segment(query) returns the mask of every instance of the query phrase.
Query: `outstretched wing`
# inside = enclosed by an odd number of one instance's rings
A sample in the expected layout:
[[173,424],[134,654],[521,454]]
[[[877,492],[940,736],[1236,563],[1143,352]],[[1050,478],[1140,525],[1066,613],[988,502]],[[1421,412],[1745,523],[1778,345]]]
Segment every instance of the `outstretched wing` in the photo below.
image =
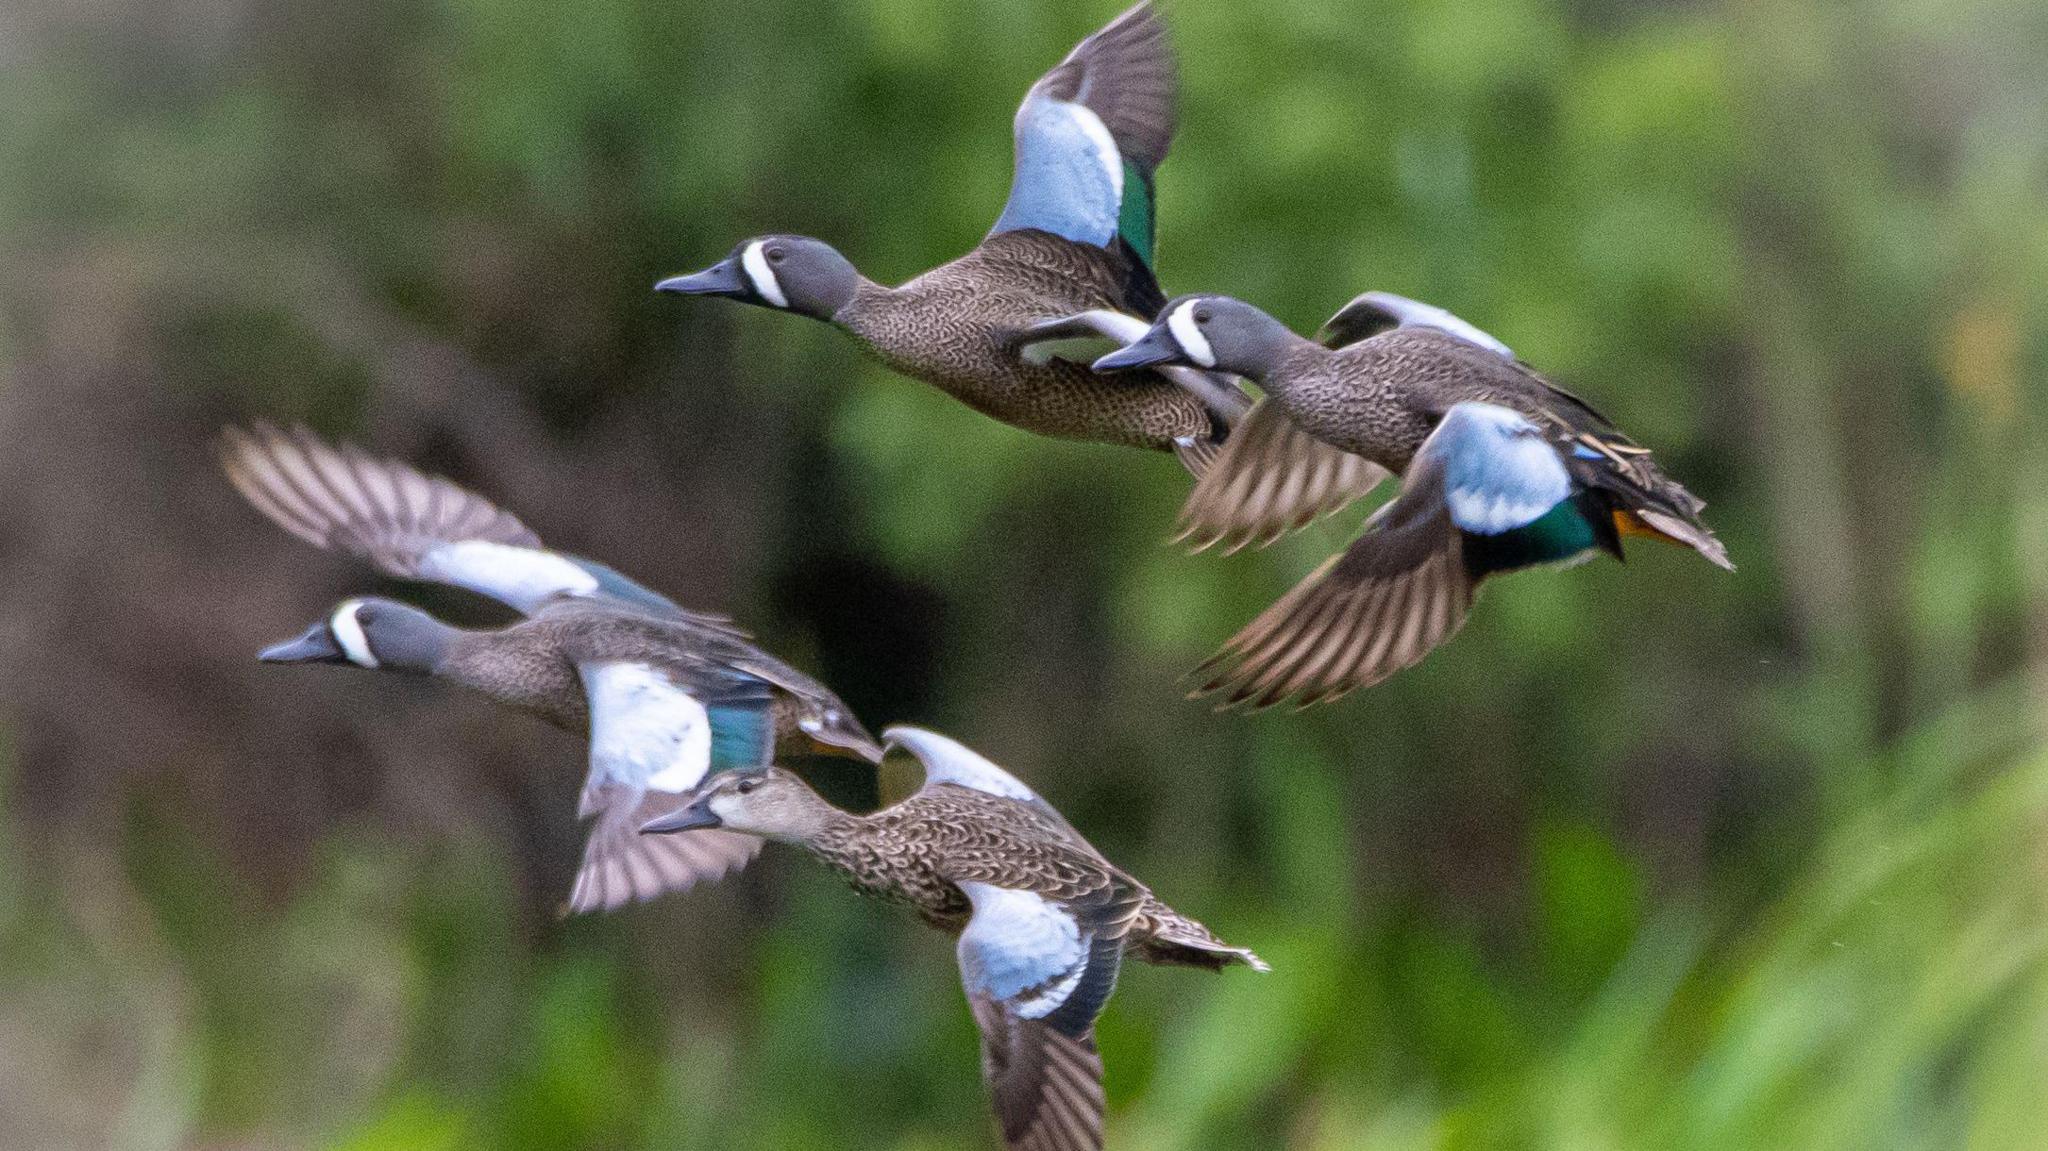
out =
[[1014,124],[1015,168],[1010,196],[993,232],[1037,229],[1100,247],[1110,247],[1120,236],[1149,268],[1153,261],[1153,173],[1168,151],[1176,125],[1176,74],[1164,27],[1149,1],[1136,5],[1087,38],[1033,86],[1019,108]]
[[1067,833],[1073,844],[1099,860],[1101,855],[1052,806],[1021,780],[955,739],[930,730],[909,725],[893,725],[883,730],[884,745],[909,751],[919,760],[925,775],[920,790],[952,785],[1024,803]]
[[1375,515],[1364,534],[1246,626],[1196,673],[1211,675],[1197,693],[1228,691],[1225,704],[1262,708],[1290,699],[1305,707],[1376,683],[1417,662],[1462,626],[1478,580],[1487,573],[1529,563],[1570,561],[1603,542],[1596,528],[1572,507],[1573,483],[1562,457],[1537,425],[1510,409],[1477,402],[1453,406],[1418,452],[1398,497]]
[[685,835],[639,835],[639,826],[676,808],[677,796],[665,790],[649,790],[635,798],[630,788],[608,783],[585,798],[601,813],[587,837],[583,859],[562,912],[571,914],[606,911],[715,880],[746,865],[757,854],[765,841],[750,835],[714,829],[694,831]]
[[1514,352],[1501,341],[1445,309],[1390,292],[1371,291],[1356,296],[1326,322],[1319,335],[1323,343],[1332,348],[1342,347],[1395,328],[1406,327],[1428,327],[1443,331],[1493,352],[1513,363],[1516,359]]
[[766,766],[773,750],[772,696],[769,684],[749,676],[722,674],[700,685],[684,686],[668,670],[634,661],[588,663],[579,667],[590,709],[590,768],[578,815],[596,818],[566,909],[573,912],[608,909],[714,879],[744,864],[759,848],[754,837],[709,831],[689,836],[640,836],[637,831],[646,821],[675,807],[678,797],[693,790],[712,770]]
[[1178,541],[1191,541],[1196,552],[1221,543],[1228,554],[1249,545],[1263,546],[1367,495],[1391,473],[1372,462],[1322,442],[1302,431],[1272,400],[1260,400],[1230,432],[1218,456],[1193,488],[1180,513]]
[[1046,892],[971,880],[957,882],[974,908],[957,948],[964,987],[983,1035],[984,1068],[1006,1144],[1013,1149],[1091,1149],[1101,1147],[1100,1063],[1092,1047],[1092,1024],[1114,989],[1126,937],[1144,899],[1144,890],[1104,871],[1093,888]]
[[970,996],[970,1004],[981,1035],[984,1077],[989,1087],[994,1112],[1008,1151],[1100,1151],[1103,1145],[1103,1118],[1106,1102],[1102,1083],[1103,1065],[1091,1034],[1071,1038],[1042,1021],[1018,1018],[997,1001]]
[[440,477],[429,476],[400,461],[374,458],[353,445],[332,446],[304,428],[285,431],[260,422],[248,430],[229,427],[218,444],[222,465],[232,483],[254,507],[284,529],[318,547],[362,557],[387,574],[453,585],[494,598],[526,614],[564,597],[594,600],[680,619],[732,637],[744,635],[723,617],[689,612],[604,565],[547,550],[530,528],[482,497]]

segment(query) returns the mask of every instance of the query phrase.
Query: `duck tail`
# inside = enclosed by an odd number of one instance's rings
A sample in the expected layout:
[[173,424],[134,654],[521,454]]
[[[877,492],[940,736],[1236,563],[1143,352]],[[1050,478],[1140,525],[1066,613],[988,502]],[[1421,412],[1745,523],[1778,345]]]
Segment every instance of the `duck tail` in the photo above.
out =
[[1725,570],[1736,570],[1728,557],[1725,545],[1704,525],[1668,512],[1652,508],[1639,508],[1631,510],[1615,510],[1614,523],[1618,535],[1647,537],[1694,549],[1710,562]]
[[1188,966],[1215,971],[1234,965],[1243,965],[1261,973],[1269,971],[1271,967],[1250,950],[1227,944],[1201,923],[1185,916],[1148,894],[1141,909],[1139,930],[1133,933],[1137,956],[1150,964]]
[[1641,449],[1603,444],[1605,459],[1574,458],[1575,476],[1583,485],[1605,493],[1610,510],[1599,528],[1614,541],[1610,549],[1619,557],[1619,539],[1629,536],[1648,537],[1691,548],[1715,566],[1734,571],[1725,546],[1699,517],[1706,503],[1668,475]]

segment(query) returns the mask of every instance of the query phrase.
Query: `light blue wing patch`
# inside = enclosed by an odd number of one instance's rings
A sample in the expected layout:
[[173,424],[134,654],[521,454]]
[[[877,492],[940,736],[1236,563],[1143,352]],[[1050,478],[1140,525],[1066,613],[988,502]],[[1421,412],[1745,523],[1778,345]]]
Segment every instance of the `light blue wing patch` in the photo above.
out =
[[1033,893],[964,881],[959,886],[973,904],[973,913],[957,944],[957,954],[965,987],[969,997],[986,997],[1004,1003],[1011,1012],[1024,1019],[1041,1019],[1059,1008],[1082,982],[1092,941],[1069,912]]
[[1011,194],[991,233],[1036,229],[1101,248],[1111,245],[1121,220],[1126,174],[1125,164],[1111,132],[1098,115],[1083,104],[1034,95],[1020,107],[1014,125],[1015,165]]
[[563,558],[595,579],[595,585],[588,591],[574,593],[594,598],[604,598],[660,615],[672,615],[683,614],[678,605],[606,565],[579,557],[565,556]]
[[1495,535],[1531,524],[1571,495],[1571,480],[1559,455],[1534,423],[1510,409],[1483,403],[1461,403],[1451,408],[1418,453],[1444,469],[1446,501],[1454,524],[1465,531],[1483,535]]

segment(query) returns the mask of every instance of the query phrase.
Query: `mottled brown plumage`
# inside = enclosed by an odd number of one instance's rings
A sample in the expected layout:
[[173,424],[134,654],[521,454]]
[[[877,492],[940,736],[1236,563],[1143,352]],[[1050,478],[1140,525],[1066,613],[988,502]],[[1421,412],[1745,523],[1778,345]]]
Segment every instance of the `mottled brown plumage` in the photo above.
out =
[[648,826],[650,831],[737,830],[800,846],[866,895],[909,909],[929,924],[958,938],[963,981],[983,1039],[983,1064],[997,1119],[1011,1151],[1099,1151],[1102,1135],[1101,1061],[1092,1041],[1092,1023],[1110,994],[1123,956],[1214,970],[1236,963],[1266,969],[1252,952],[1228,946],[1202,925],[1160,902],[1142,884],[1104,859],[1065,819],[1013,777],[947,737],[911,728],[891,728],[884,737],[915,752],[926,765],[927,781],[916,794],[883,811],[861,816],[833,808],[793,776],[776,768],[714,777],[685,808]]
[[993,234],[973,251],[892,289],[864,281],[834,320],[891,369],[932,384],[984,414],[1023,429],[1048,436],[1172,451],[1177,440],[1213,438],[1221,432],[1200,400],[1155,372],[1108,378],[1061,358],[1036,366],[1021,357],[1019,343],[1027,328],[1049,318],[1098,309],[1150,315],[1158,300],[1133,302],[1125,288],[1131,257],[1036,231]]
[[[1233,637],[1196,673],[1206,677],[1195,693],[1225,692],[1225,706],[1265,707],[1290,699],[1303,706],[1334,699],[1412,665],[1459,630],[1479,583],[1490,575],[1546,563],[1572,562],[1602,549],[1619,557],[1623,535],[1644,534],[1691,547],[1717,566],[1730,567],[1724,548],[1699,519],[1702,504],[1600,413],[1517,360],[1505,345],[1443,310],[1379,292],[1355,299],[1329,326],[1331,344],[1308,341],[1249,304],[1226,297],[1192,296],[1171,301],[1148,333],[1096,364],[1105,371],[1192,366],[1243,376],[1267,392],[1193,491],[1183,511],[1183,531],[1200,545],[1262,543],[1340,504],[1352,488],[1332,482],[1341,472],[1286,445],[1310,437],[1366,466],[1404,475],[1404,487],[1344,554],[1326,563]],[[1417,460],[1456,411],[1470,414],[1475,434],[1459,438],[1464,487],[1447,475],[1453,449],[1441,444],[1426,475]],[[1486,490],[1484,508],[1476,484],[1518,482],[1540,474],[1543,503],[1524,508],[1525,491]],[[1465,500],[1471,531],[1453,523],[1448,501]],[[1534,458],[1514,457],[1516,445],[1545,443]]]

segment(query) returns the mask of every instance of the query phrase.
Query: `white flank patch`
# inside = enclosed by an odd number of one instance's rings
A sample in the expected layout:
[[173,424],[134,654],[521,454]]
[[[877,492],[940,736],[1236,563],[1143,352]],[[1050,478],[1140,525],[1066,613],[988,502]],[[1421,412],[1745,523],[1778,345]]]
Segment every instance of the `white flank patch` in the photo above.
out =
[[356,615],[363,602],[358,599],[350,599],[339,605],[330,620],[330,628],[343,652],[351,662],[361,667],[372,669],[378,668],[380,664],[371,650],[364,630]]
[[[957,950],[964,984],[969,991],[1007,1002],[1018,1016],[1035,1019],[1051,1013],[1071,994],[1085,970],[1087,942],[1072,916],[1034,893],[963,881],[959,885],[975,909],[960,937]],[[1018,998],[1028,991],[1035,992],[1028,998]]]
[[1198,365],[1205,368],[1213,368],[1217,362],[1210,343],[1194,320],[1193,311],[1201,301],[1190,300],[1183,303],[1172,312],[1168,321],[1169,330],[1185,354]]
[[886,745],[904,747],[920,760],[925,769],[927,784],[945,782],[999,796],[1024,801],[1038,799],[1033,791],[1014,776],[954,739],[929,730],[905,725],[897,725],[885,729],[882,736]]
[[587,665],[580,668],[591,713],[591,764],[593,776],[604,776],[631,787],[679,794],[696,786],[708,772],[711,752],[711,726],[706,708],[656,669],[640,663],[615,662]]
[[789,303],[764,253],[764,241],[757,240],[748,244],[742,255],[742,266],[756,293],[773,306],[786,309]]
[[560,595],[588,596],[600,590],[597,577],[566,558],[547,551],[480,540],[466,540],[433,548],[422,557],[419,570],[423,576],[479,592],[528,612]]

